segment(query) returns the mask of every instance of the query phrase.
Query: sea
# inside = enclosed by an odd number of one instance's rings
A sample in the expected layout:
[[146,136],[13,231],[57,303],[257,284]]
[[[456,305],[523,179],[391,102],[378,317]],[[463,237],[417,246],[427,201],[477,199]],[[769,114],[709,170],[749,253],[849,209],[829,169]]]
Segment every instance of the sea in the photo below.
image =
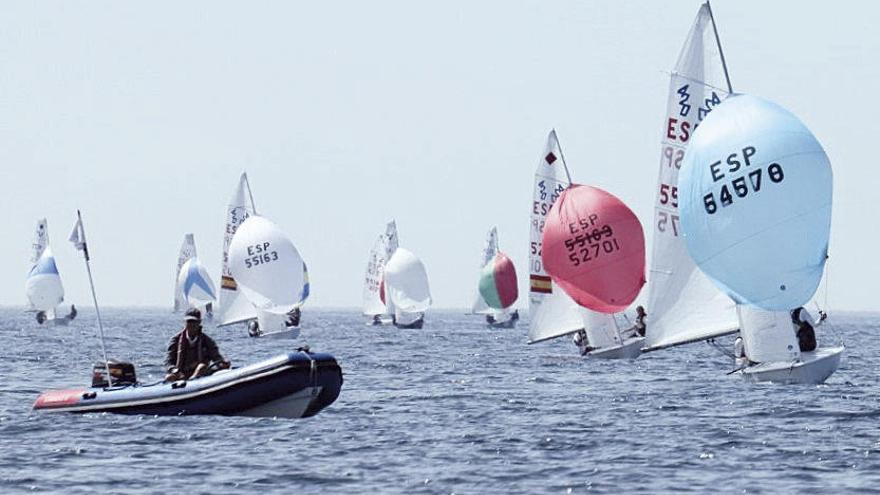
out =
[[[357,310],[305,309],[300,339],[288,342],[248,338],[244,326],[206,329],[234,365],[243,365],[305,346],[335,355],[345,375],[339,400],[311,419],[287,419],[208,416],[157,417],[98,414],[44,414],[30,410],[41,390],[89,385],[91,366],[101,357],[94,312],[82,307],[78,318],[67,327],[41,327],[21,308],[0,308],[0,493],[158,493],[413,494],[552,493],[877,493],[880,488],[880,322],[878,313],[834,313],[818,332],[820,345],[846,344],[841,368],[823,385],[751,384],[732,374],[733,361],[705,342],[647,354],[634,361],[601,361],[581,358],[568,337],[527,346],[527,316],[516,329],[487,329],[482,318],[459,311],[430,311],[422,331],[368,326]],[[182,327],[182,318],[166,309],[116,308],[103,311],[108,355],[134,363],[141,381],[159,381],[167,340]],[[723,350],[733,347],[729,337],[717,341]]]

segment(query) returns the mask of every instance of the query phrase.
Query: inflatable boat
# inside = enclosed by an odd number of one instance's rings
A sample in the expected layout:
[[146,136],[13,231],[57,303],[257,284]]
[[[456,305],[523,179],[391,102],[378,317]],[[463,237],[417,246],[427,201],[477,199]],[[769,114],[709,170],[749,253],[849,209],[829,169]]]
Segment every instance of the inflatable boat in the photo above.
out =
[[241,368],[220,371],[208,376],[186,381],[162,382],[151,384],[134,384],[118,386],[46,391],[40,395],[33,406],[34,410],[50,412],[72,412],[76,413],[105,412],[125,414],[170,415],[232,415],[266,417],[300,418],[313,416],[336,400],[343,381],[341,369],[332,355],[300,351],[279,356]]

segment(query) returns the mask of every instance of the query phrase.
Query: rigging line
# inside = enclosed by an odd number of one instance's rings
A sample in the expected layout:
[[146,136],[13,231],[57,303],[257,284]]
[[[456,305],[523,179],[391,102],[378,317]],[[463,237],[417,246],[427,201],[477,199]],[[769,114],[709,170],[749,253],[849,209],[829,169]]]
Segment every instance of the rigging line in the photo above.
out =
[[733,93],[733,91],[723,50],[711,6],[709,1],[707,0],[706,4],[712,25],[715,37],[719,51],[719,53],[727,84],[729,93]]
[[563,167],[566,173],[567,178],[568,182],[568,187],[572,187],[572,181],[569,169],[568,168],[566,159],[560,142],[556,133],[555,129],[553,129],[552,132],[561,156],[563,163]]

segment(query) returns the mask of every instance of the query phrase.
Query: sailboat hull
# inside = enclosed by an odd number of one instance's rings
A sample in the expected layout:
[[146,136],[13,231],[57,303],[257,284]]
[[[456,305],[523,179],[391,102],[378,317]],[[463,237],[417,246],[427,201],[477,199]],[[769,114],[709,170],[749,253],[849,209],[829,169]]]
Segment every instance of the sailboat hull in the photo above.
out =
[[768,382],[784,384],[821,384],[839,368],[841,356],[845,348],[841,347],[821,348],[811,352],[803,352],[799,361],[793,362],[775,362],[763,363],[747,367],[741,371],[743,377],[752,382]]
[[644,344],[645,337],[636,337],[626,340],[622,345],[605,348],[602,348],[592,351],[587,354],[588,357],[598,359],[636,359],[641,353],[641,349]]
[[97,388],[48,391],[41,394],[34,405],[34,409],[49,412],[73,412],[77,413],[104,412],[124,414],[143,414],[169,416],[186,415],[230,415],[296,418],[313,416],[335,401],[340,392],[343,379],[341,370],[333,357],[327,354],[310,354],[297,351],[237,369],[222,371],[209,376],[188,381],[125,386],[103,389]]

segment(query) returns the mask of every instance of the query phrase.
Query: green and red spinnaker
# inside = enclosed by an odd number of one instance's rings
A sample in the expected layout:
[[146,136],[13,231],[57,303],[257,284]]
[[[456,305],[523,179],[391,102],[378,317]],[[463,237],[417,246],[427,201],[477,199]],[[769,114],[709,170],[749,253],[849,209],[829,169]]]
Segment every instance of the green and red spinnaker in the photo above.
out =
[[518,297],[518,288],[515,268],[511,260],[505,254],[498,252],[494,259],[485,265],[482,270],[479,283],[479,292],[489,307],[496,309],[504,309],[513,305]]

